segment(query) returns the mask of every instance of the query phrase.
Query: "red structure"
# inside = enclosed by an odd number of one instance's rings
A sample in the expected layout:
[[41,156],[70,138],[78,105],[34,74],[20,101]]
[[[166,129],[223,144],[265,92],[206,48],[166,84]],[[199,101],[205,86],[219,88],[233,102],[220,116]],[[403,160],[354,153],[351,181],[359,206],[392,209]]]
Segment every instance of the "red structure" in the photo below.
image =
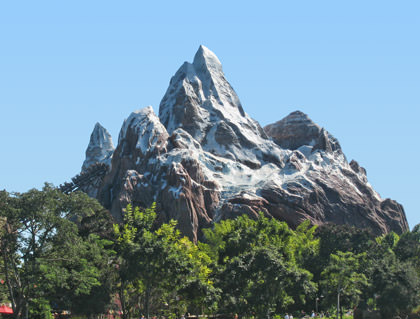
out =
[[12,308],[5,306],[7,305],[2,305],[0,308],[0,313],[5,314],[13,314],[13,312]]

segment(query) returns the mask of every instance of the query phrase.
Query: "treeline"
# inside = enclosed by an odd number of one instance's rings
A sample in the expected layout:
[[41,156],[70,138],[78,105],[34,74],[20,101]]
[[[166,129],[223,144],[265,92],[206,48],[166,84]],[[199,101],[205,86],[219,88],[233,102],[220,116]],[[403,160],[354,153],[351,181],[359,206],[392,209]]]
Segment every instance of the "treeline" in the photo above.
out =
[[163,224],[158,223],[154,206],[144,210],[127,206],[123,223],[115,223],[107,211],[95,200],[82,193],[64,194],[47,184],[42,191],[33,190],[20,194],[10,194],[5,191],[0,192],[0,295],[1,301],[12,303],[15,318],[50,318],[53,311],[70,310],[73,315],[92,317],[99,314],[121,311],[123,319],[156,316],[178,318],[185,313],[245,317],[268,318],[281,314],[317,310],[334,312],[339,301],[339,309],[376,310],[384,319],[411,314],[420,303],[420,226],[400,236],[394,233],[375,238],[369,231],[347,226],[327,225],[316,228],[305,222],[293,231],[286,223],[261,216],[258,220],[253,220],[244,215],[232,220],[222,221],[203,231],[203,242],[194,243],[180,234],[174,221]]

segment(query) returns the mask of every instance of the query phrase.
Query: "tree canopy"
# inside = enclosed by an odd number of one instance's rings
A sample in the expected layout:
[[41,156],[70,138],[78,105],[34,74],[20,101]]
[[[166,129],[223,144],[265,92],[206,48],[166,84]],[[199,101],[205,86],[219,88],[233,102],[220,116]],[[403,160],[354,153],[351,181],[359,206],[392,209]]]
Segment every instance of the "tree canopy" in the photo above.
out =
[[64,194],[47,183],[42,190],[31,190],[25,193],[0,192],[0,297],[2,302],[11,302],[16,318],[51,318],[51,311],[69,310],[74,314],[91,316],[119,310],[125,319],[156,315],[175,318],[184,313],[204,314],[264,318],[288,312],[309,311],[317,307],[334,312],[336,308],[356,308],[380,312],[384,318],[409,315],[420,303],[420,225],[403,234],[391,233],[376,237],[369,231],[348,226],[327,224],[316,228],[308,220],[293,230],[285,223],[261,214],[254,220],[243,214],[235,219],[219,221],[203,231],[203,241],[195,243],[181,234],[175,221],[159,222],[155,204],[147,208],[127,206],[122,223],[116,223],[108,212],[95,200],[82,193]]
[[1,213],[4,222],[2,230],[1,245],[1,254],[6,284],[8,288],[10,301],[16,318],[22,318],[30,308],[37,308],[33,304],[37,302],[42,303],[47,299],[50,307],[64,307],[71,310],[71,300],[81,295],[88,295],[92,288],[100,285],[99,278],[103,268],[99,259],[106,257],[102,240],[92,232],[86,237],[80,236],[77,225],[87,216],[92,216],[104,209],[99,204],[85,195],[66,195],[47,184],[42,191],[34,189],[22,194],[9,194],[4,191],[0,193],[1,199]]

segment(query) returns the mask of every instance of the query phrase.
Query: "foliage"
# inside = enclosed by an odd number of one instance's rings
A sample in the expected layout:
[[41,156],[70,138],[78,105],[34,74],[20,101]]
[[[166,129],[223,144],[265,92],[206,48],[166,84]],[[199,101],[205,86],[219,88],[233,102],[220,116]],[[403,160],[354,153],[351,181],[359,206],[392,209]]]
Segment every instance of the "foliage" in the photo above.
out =
[[297,234],[290,229],[286,223],[272,219],[266,218],[261,214],[257,221],[243,215],[234,220],[226,220],[214,225],[213,229],[204,230],[205,238],[214,261],[214,278],[216,285],[224,294],[221,306],[224,311],[250,315],[254,312],[259,317],[268,315],[273,311],[285,308],[306,294],[314,291],[314,286],[311,281],[312,275],[301,267],[300,263],[303,262],[303,251],[316,251],[317,241],[312,239],[313,229],[302,227]]
[[337,254],[332,254],[330,258],[330,262],[321,275],[323,279],[321,283],[322,290],[326,297],[326,302],[330,302],[332,305],[338,299],[337,311],[341,310],[339,306],[345,305],[352,308],[357,305],[363,288],[368,285],[367,279],[360,269],[360,261],[365,257],[365,253],[356,255],[351,252],[342,252],[338,251]]
[[66,309],[77,315],[93,317],[120,306],[125,318],[154,314],[174,318],[187,311],[196,314],[224,313],[257,318],[270,317],[274,314],[314,309],[315,299],[321,297],[323,309],[334,308],[338,296],[343,306],[380,311],[385,318],[408,315],[420,302],[420,224],[410,232],[399,235],[392,232],[375,238],[370,232],[350,226],[326,225],[314,228],[308,220],[293,230],[286,223],[261,215],[255,220],[244,215],[215,223],[212,228],[203,230],[204,241],[196,243],[181,235],[174,221],[158,224],[155,204],[144,210],[129,205],[126,209],[123,223],[113,225],[111,216],[98,202],[78,192],[67,195],[46,184],[44,189],[12,194],[0,191],[0,277],[4,282],[0,287],[0,301],[11,301],[18,319],[28,311],[31,318],[50,319],[51,310]]
[[357,255],[371,250],[375,245],[375,238],[372,233],[365,229],[362,229],[347,225],[325,224],[317,228],[315,237],[319,239],[319,254],[313,259],[311,264],[308,265],[308,269],[314,274],[314,280],[318,283],[321,279],[321,273],[326,268],[330,261],[330,256],[333,254],[337,254],[338,251],[345,252],[351,252]]
[[[373,302],[373,305],[379,309],[382,314],[386,316],[403,315],[409,314],[411,310],[420,303],[419,293],[420,289],[420,280],[414,264],[410,258],[398,258],[398,254],[394,253],[395,249],[401,254],[400,239],[397,243],[389,240],[378,240],[379,246],[374,250],[370,251],[369,258],[371,261],[369,272],[369,281],[371,285],[367,292]],[[401,238],[409,237],[410,235],[403,234]]]
[[47,184],[41,191],[33,189],[25,193],[10,194],[2,192],[1,214],[5,220],[1,242],[1,254],[5,270],[6,281],[9,291],[9,297],[17,318],[21,317],[25,314],[27,306],[35,300],[43,300],[47,299],[54,304],[71,308],[72,298],[90,293],[92,287],[100,285],[99,278],[101,271],[95,264],[95,254],[91,253],[98,248],[98,242],[94,237],[84,238],[79,234],[77,225],[74,221],[79,222],[86,216],[95,215],[95,209],[102,210],[101,206],[85,195],[74,197],[66,195]]
[[[0,304],[4,304],[9,302],[8,292],[7,285],[5,278],[5,273],[4,262],[3,258],[0,258]],[[5,230],[6,219],[4,217],[0,217],[0,241],[2,241]],[[4,195],[4,192],[0,192],[0,206],[2,202],[2,200],[1,196]]]
[[[167,305],[168,311],[185,312],[189,300],[193,304],[199,304],[209,302],[213,293],[212,283],[208,278],[210,270],[207,265],[210,261],[209,257],[188,239],[181,236],[175,221],[171,221],[158,227],[154,224],[156,218],[155,205],[141,212],[138,207],[133,209],[129,204],[126,210],[123,225],[113,225],[116,236],[116,247],[119,257],[120,296],[123,307],[123,311],[128,315],[134,312],[135,304],[142,303],[142,308],[149,318],[150,311],[156,312],[157,308],[151,308],[151,305],[165,309],[162,305]],[[128,301],[129,291],[132,296],[138,296],[137,300]]]
[[28,314],[31,319],[52,319],[53,317],[51,311],[52,310],[49,301],[44,298],[36,298],[30,300],[29,305]]
[[404,262],[409,262],[415,267],[418,274],[420,277],[420,223],[413,228],[412,232],[406,232],[400,237],[398,242],[394,248],[394,251],[398,259]]

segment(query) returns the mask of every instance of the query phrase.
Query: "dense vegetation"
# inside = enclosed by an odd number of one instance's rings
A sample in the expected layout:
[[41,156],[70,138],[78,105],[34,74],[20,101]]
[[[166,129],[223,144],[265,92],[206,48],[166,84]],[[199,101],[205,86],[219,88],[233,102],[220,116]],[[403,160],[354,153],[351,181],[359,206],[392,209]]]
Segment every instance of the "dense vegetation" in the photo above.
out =
[[154,315],[175,318],[186,312],[197,314],[223,314],[227,317],[267,318],[281,314],[317,310],[334,312],[339,300],[339,309],[375,310],[385,318],[410,314],[420,302],[420,225],[400,236],[392,233],[376,238],[366,230],[328,224],[317,228],[305,222],[293,231],[286,223],[261,216],[255,221],[244,215],[232,220],[222,221],[203,231],[202,242],[194,243],[180,234],[174,221],[163,224],[157,222],[155,206],[142,210],[136,207],[127,206],[123,223],[113,224],[111,216],[98,202],[81,193],[64,194],[47,184],[42,190],[31,190],[26,193],[9,194],[5,191],[0,192],[0,299],[12,303],[16,319],[25,318],[51,318],[51,311],[70,310],[72,315],[89,316],[120,311],[123,318],[139,318],[142,313],[147,317]]

